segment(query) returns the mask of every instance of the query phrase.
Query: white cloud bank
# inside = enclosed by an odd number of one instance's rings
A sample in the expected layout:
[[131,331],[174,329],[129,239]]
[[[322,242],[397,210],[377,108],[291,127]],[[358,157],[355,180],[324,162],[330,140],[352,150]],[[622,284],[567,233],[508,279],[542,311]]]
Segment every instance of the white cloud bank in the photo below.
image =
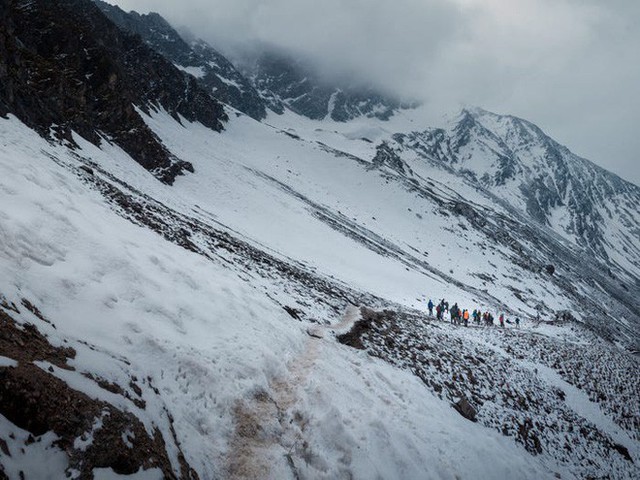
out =
[[423,100],[437,112],[453,111],[461,104],[477,105],[493,111],[518,115],[534,122],[572,150],[640,185],[640,136],[637,132],[640,119],[640,2],[632,0],[416,0],[191,0],[109,0],[127,10],[158,11],[176,26],[186,26],[221,50],[259,42],[270,43],[310,57],[326,70],[340,74],[355,74],[384,88]]

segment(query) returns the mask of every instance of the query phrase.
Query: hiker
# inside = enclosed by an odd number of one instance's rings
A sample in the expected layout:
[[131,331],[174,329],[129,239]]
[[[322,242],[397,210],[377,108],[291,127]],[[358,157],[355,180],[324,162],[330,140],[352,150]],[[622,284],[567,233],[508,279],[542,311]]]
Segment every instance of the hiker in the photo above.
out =
[[433,309],[434,305],[431,299],[430,299],[428,303],[429,316],[433,316]]
[[504,314],[500,314],[499,319],[500,327],[504,327]]
[[467,309],[465,309],[463,313],[463,318],[465,327],[468,327],[469,315],[469,313]]
[[446,301],[444,302],[445,312],[449,312],[449,303]]
[[442,320],[442,308],[441,304],[440,304],[436,306],[436,314],[437,320]]
[[516,317],[515,321],[516,325],[516,328],[519,328],[520,322],[520,321],[519,317]]
[[458,308],[457,303],[455,303],[451,308],[449,311],[450,315],[451,323],[453,323],[455,324],[457,320]]

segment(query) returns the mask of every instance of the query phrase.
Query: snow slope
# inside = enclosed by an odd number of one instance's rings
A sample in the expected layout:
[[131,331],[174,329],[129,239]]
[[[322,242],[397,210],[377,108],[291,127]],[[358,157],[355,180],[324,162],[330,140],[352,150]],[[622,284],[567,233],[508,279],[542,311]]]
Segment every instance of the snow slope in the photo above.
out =
[[[76,135],[77,151],[46,142],[13,118],[2,120],[0,248],[3,274],[0,285],[5,311],[21,324],[34,323],[53,345],[75,348],[70,371],[47,359],[32,364],[77,391],[139,418],[148,433],[161,432],[170,465],[161,474],[185,477],[181,457],[200,478],[340,478],[478,478],[547,478],[558,472],[564,478],[606,474],[608,462],[614,461],[616,476],[638,473],[634,465],[605,442],[617,442],[637,461],[639,440],[630,433],[637,424],[616,415],[625,397],[584,400],[585,393],[564,383],[558,365],[540,366],[525,357],[512,359],[521,373],[510,378],[516,392],[547,383],[568,392],[562,412],[594,429],[596,462],[577,468],[580,456],[556,455],[558,436],[542,436],[540,452],[515,433],[527,420],[526,411],[505,417],[499,408],[476,402],[482,422],[470,423],[449,406],[457,398],[440,395],[420,369],[371,350],[379,360],[335,342],[333,328],[349,313],[339,332],[347,331],[357,317],[348,305],[424,311],[427,298],[449,298],[465,305],[531,318],[539,308],[546,316],[569,308],[581,319],[580,301],[594,294],[590,278],[570,282],[560,274],[551,279],[536,266],[546,254],[570,275],[572,250],[557,244],[559,258],[547,253],[525,224],[450,172],[399,162],[390,152],[355,138],[342,137],[346,152],[328,146],[342,135],[316,131],[311,139],[234,114],[223,134],[158,111],[142,117],[172,153],[194,165],[195,174],[179,177],[172,187],[162,184],[118,147],[104,141],[100,149]],[[42,438],[41,463],[55,457],[50,477],[91,475],[90,465],[67,460],[52,438]],[[4,417],[3,435],[10,453],[0,458],[7,474],[29,470],[19,452],[26,434],[24,429]],[[441,345],[460,345],[465,352],[478,352],[478,338],[453,331],[441,338]],[[74,453],[99,442],[100,417],[94,418],[83,435],[72,442]],[[488,333],[479,342],[491,351],[505,352],[501,335]],[[596,349],[593,338],[578,327],[580,345]],[[20,369],[24,362],[8,357],[0,369]],[[609,347],[613,364],[620,355],[633,367],[638,362]],[[139,470],[139,475],[156,475],[160,466]],[[551,326],[543,335],[553,338],[563,331]],[[544,396],[536,400],[553,409],[558,405]],[[117,474],[109,468],[93,472],[97,477]],[[532,423],[541,420],[542,410],[533,412]],[[309,332],[309,322],[326,326]],[[540,333],[527,329],[525,340]],[[443,348],[442,361],[451,359]],[[637,408],[624,414],[638,416]],[[629,391],[631,402],[639,392]]]
[[[19,304],[24,297],[39,308],[39,316],[20,306],[20,314],[6,308],[22,325],[33,322],[52,344],[72,346],[77,353],[68,371],[46,362],[37,364],[75,389],[139,417],[147,429],[159,428],[166,443],[174,473],[178,475],[180,450],[201,478],[253,478],[256,471],[264,478],[328,478],[351,476],[358,478],[475,478],[479,471],[486,478],[538,478],[550,475],[548,468],[507,438],[461,419],[448,405],[430,394],[416,377],[336,343],[329,334],[323,339],[308,337],[304,325],[290,318],[278,305],[243,277],[240,267],[226,267],[221,258],[207,258],[174,245],[156,233],[128,222],[86,179],[88,174],[75,152],[48,143],[14,119],[0,120],[1,217],[0,260],[3,273],[0,284],[4,305]],[[63,454],[52,443],[44,453],[31,449],[33,456],[21,457],[18,452],[26,433],[2,416],[2,437],[9,449],[0,456],[5,471],[12,479],[20,470],[37,478],[61,478],[66,467]],[[266,425],[256,444],[236,442],[248,434],[238,427],[257,413],[268,412],[269,406],[279,411],[256,420]],[[131,401],[131,396],[106,391],[97,377],[131,390],[132,378],[136,378],[144,409]],[[144,175],[153,178],[130,160],[130,178]],[[55,456],[43,477],[35,469]],[[172,190],[152,181],[160,197]],[[95,470],[96,478],[109,478],[109,469]],[[78,469],[70,469],[71,477],[82,475]],[[462,446],[462,457],[451,449]],[[175,204],[186,202],[176,194]]]

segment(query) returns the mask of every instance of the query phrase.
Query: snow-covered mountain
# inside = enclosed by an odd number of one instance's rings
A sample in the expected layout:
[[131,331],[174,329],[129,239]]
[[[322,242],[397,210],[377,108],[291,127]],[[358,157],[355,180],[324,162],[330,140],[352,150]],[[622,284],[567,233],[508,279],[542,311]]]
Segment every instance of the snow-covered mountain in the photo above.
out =
[[401,101],[370,86],[347,80],[338,81],[327,79],[309,62],[298,59],[273,47],[241,60],[242,69],[266,101],[269,108],[276,113],[281,114],[288,110],[313,120],[330,119],[339,122],[345,122],[360,117],[375,118],[387,121],[398,109],[416,106]]
[[[241,108],[230,94],[222,107],[194,69],[202,66],[194,44],[182,41],[160,16],[129,13],[111,23],[109,9],[86,0],[11,0],[0,4],[0,342],[0,478],[412,478],[635,478],[640,476],[640,385],[637,381],[640,343],[637,188],[577,157],[526,121],[469,108],[439,129],[419,123],[419,110],[401,110],[384,121],[363,111],[341,118],[287,109],[262,117]],[[429,298],[508,317],[505,327],[457,326],[427,314]],[[298,84],[297,75],[279,79],[283,91]],[[256,78],[234,78],[237,85],[258,85]],[[165,176],[166,160],[183,167]]]
[[125,12],[118,7],[96,0],[98,7],[117,25],[125,31],[139,35],[146,44],[169,60],[180,69],[196,78],[197,82],[215,98],[234,107],[246,114],[258,120],[264,119],[266,115],[265,103],[258,93],[244,76],[240,74],[231,62],[204,41],[196,39],[185,40],[166,20],[156,13],[152,13],[140,15],[136,12]]
[[512,116],[501,116],[479,109],[465,109],[447,128],[436,128],[394,136],[400,151],[411,150],[426,160],[450,169],[467,177],[470,181],[489,191],[508,204],[525,212],[534,221],[546,225],[608,264],[619,274],[623,274],[623,281],[638,286],[640,281],[636,274],[640,265],[639,225],[638,208],[640,201],[640,188],[574,154],[545,134],[541,129],[529,122]]
[[328,80],[313,66],[273,47],[262,46],[259,54],[250,53],[238,60],[244,73],[240,73],[232,63],[203,40],[193,38],[187,33],[184,38],[164,19],[156,13],[140,15],[136,12],[127,12],[100,0],[96,0],[96,4],[113,22],[125,31],[137,34],[151,47],[164,56],[179,68],[195,77],[200,85],[212,93],[215,98],[258,120],[265,119],[267,109],[281,115],[287,110],[311,119],[319,120],[327,118],[342,122],[362,116],[386,120],[401,108],[409,108],[416,105],[405,104],[372,88],[352,82],[343,81],[338,84]]

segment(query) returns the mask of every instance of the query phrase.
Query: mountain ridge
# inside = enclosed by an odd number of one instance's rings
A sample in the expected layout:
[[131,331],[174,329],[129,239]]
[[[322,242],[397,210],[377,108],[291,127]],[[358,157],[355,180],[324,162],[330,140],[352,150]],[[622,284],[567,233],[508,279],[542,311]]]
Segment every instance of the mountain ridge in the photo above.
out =
[[[220,105],[196,86],[193,80],[185,76],[137,39],[124,34],[104,16],[92,2],[85,0],[62,0],[53,6],[39,0],[25,4],[13,0],[2,5],[2,54],[0,74],[4,87],[0,93],[0,114],[12,113],[44,135],[51,135],[51,128],[56,136],[74,145],[72,131],[98,144],[103,136],[111,138],[141,164],[163,181],[171,184],[177,175],[192,170],[190,164],[170,153],[145,125],[136,108],[146,111],[159,107],[188,120],[197,120],[208,127],[219,131],[227,117]],[[77,51],[86,52],[86,57],[80,58]]]
[[[193,42],[184,42],[162,18],[125,15],[143,35],[121,29],[88,0],[12,1],[0,5],[0,356],[0,478],[118,478],[124,475],[149,479],[450,478],[634,478],[640,475],[640,383],[640,297],[636,191],[603,175],[525,121],[469,108],[440,129],[421,126],[418,111],[404,110],[384,120],[360,111],[346,122],[327,116],[327,91],[309,94],[322,121],[289,111],[260,120],[215,100],[191,57],[204,61]],[[110,91],[108,73],[122,69],[131,77],[104,103],[93,103],[94,92]],[[31,63],[22,60],[31,50],[39,53],[35,73],[48,87],[33,90],[40,102],[29,103]],[[495,321],[463,321],[451,316],[453,307],[494,315]],[[147,165],[128,144],[144,147],[147,139],[163,154]],[[109,136],[101,122],[119,108],[133,113],[112,117],[119,130]],[[162,160],[181,161],[188,175],[168,175]],[[429,312],[429,301],[448,305],[443,319]],[[109,40],[117,43],[95,53],[80,46]],[[278,87],[297,89],[302,68]],[[61,126],[72,143],[48,133]],[[107,75],[97,78],[94,69],[106,65]],[[57,107],[43,116],[40,105]]]
[[215,98],[230,105],[257,120],[263,120],[266,116],[265,104],[256,91],[226,58],[201,39],[188,42],[158,13],[139,14],[135,11],[125,12],[118,7],[99,0],[93,0],[101,11],[123,30],[139,35],[146,44],[184,71],[193,75],[199,85]]
[[[429,161],[452,168],[460,174],[469,176],[471,182],[489,190],[526,213],[536,222],[548,226],[592,252],[605,261],[612,261],[627,271],[631,265],[636,272],[631,276],[637,280],[637,270],[640,265],[640,252],[635,241],[640,233],[633,225],[638,219],[633,207],[640,201],[640,188],[586,159],[579,157],[544,133],[540,128],[528,121],[512,116],[501,116],[479,109],[474,112],[465,109],[446,129],[438,128],[407,134],[399,134],[392,136],[400,147],[418,154]],[[605,220],[622,225],[617,238],[608,234]],[[620,264],[618,259],[610,260],[610,252],[628,251],[625,264]],[[490,121],[488,126],[481,121],[488,117]],[[607,204],[608,197],[612,197],[613,204]]]

